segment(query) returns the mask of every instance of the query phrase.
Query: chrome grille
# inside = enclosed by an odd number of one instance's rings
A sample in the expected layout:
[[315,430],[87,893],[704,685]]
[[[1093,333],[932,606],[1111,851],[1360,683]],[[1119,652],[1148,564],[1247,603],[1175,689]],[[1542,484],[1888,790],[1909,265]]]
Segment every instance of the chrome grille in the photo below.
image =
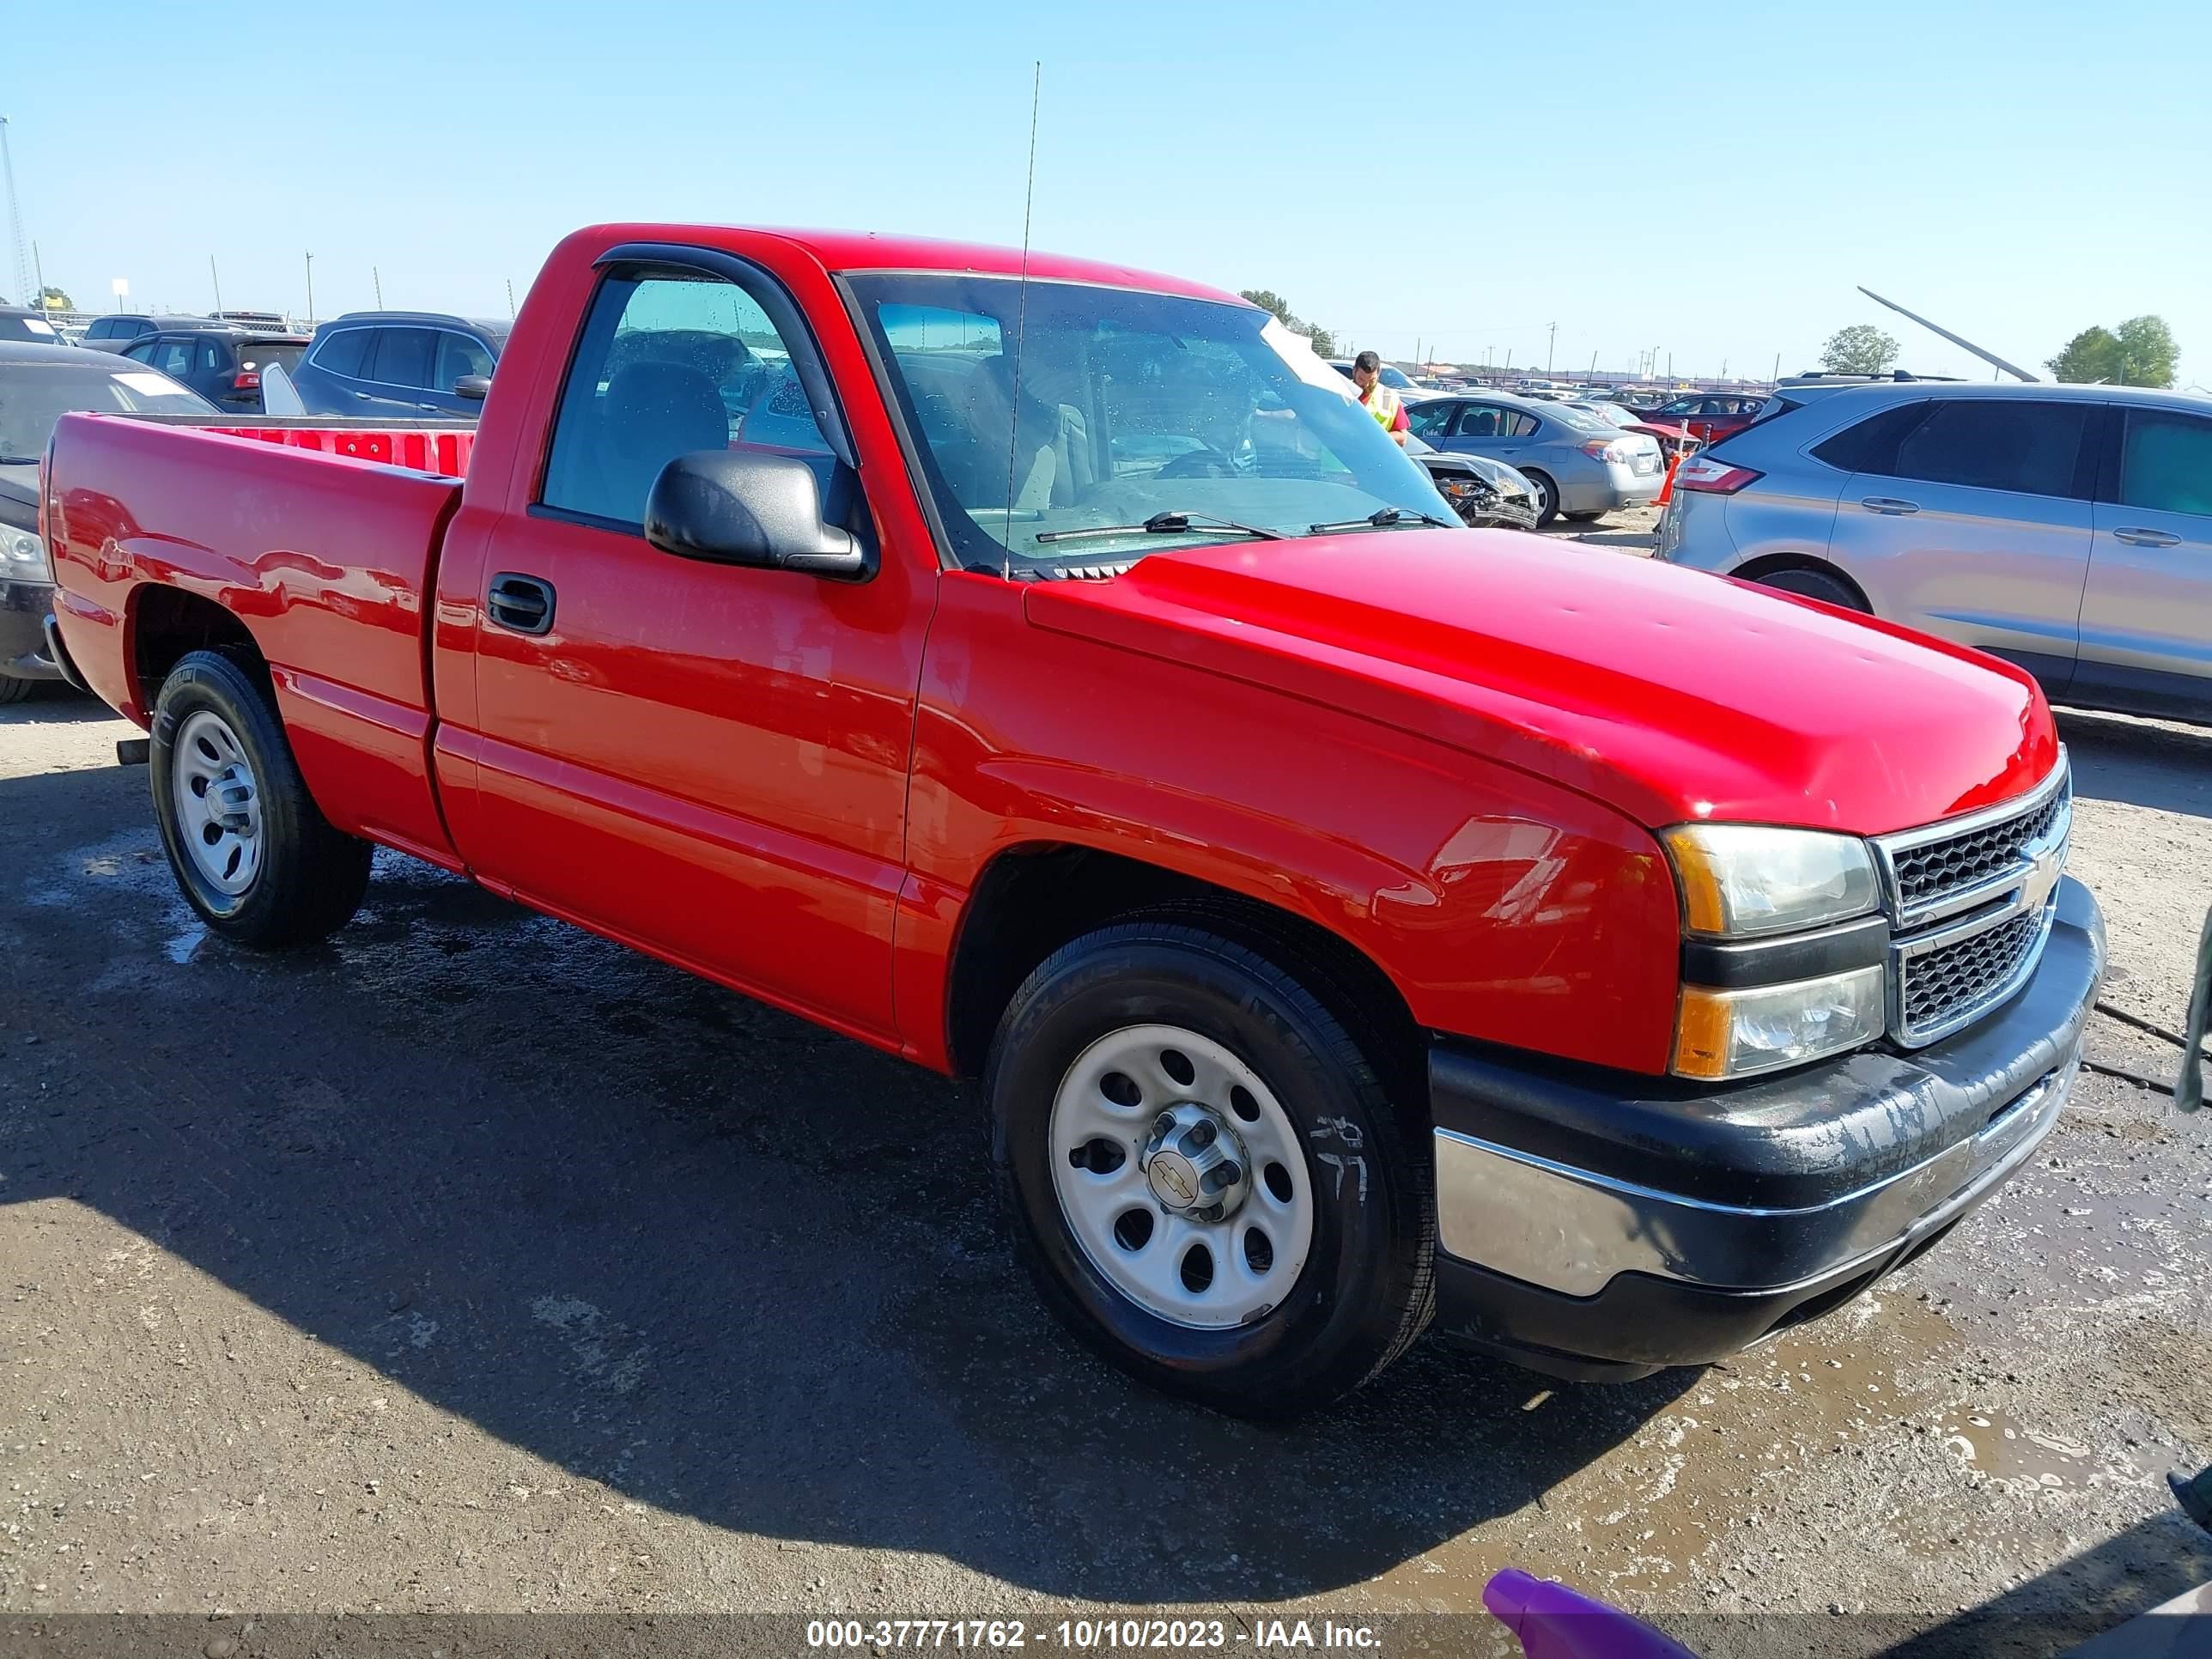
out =
[[2014,915],[2009,921],[1902,960],[1899,994],[1904,1024],[1908,1030],[1923,1029],[1944,1022],[1966,1023],[2008,994],[2037,955],[2049,921],[2047,912]]
[[1923,909],[1977,888],[2017,865],[2024,848],[2040,845],[2070,805],[2070,790],[2063,785],[2046,799],[2021,815],[1989,826],[1899,850],[1894,857],[1895,883],[1900,907],[1907,912]]
[[1905,1047],[1924,1046],[1970,1024],[2014,994],[2033,974],[2055,914],[2057,882],[2066,860],[2070,825],[2070,775],[2062,750],[2060,764],[2028,797],[1948,822],[1875,839],[1875,845],[1893,927],[1889,994],[1891,1035]]

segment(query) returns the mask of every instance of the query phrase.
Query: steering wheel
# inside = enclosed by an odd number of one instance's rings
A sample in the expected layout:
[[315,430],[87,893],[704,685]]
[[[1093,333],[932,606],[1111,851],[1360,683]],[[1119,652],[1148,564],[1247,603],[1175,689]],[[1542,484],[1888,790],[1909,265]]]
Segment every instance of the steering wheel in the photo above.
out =
[[1208,444],[1203,448],[1178,455],[1161,467],[1154,476],[1163,479],[1216,478],[1240,476],[1239,470],[1229,454]]

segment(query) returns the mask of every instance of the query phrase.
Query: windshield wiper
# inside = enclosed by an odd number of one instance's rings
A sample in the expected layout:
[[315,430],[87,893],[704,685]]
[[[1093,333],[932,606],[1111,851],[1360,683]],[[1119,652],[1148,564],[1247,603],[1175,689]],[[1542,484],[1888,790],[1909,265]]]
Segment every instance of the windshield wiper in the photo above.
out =
[[1363,519],[1315,524],[1309,526],[1309,534],[1322,534],[1351,531],[1369,527],[1382,528],[1405,523],[1436,527],[1456,527],[1453,522],[1424,513],[1417,513],[1395,507],[1386,507]]
[[36,455],[27,456],[19,456],[5,454],[0,454],[0,465],[36,465],[41,458]]
[[1265,539],[1284,539],[1283,532],[1199,514],[1164,511],[1137,525],[1088,527],[1040,533],[1033,538],[1040,544],[1128,534],[1237,533]]

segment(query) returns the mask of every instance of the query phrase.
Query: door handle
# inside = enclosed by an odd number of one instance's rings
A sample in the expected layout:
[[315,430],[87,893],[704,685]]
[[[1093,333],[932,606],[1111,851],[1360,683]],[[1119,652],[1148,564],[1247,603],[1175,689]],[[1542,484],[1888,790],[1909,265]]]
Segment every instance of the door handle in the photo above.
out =
[[1896,498],[1881,497],[1863,498],[1861,505],[1870,511],[1888,515],[1900,515],[1914,514],[1919,510],[1917,503]]
[[2117,527],[2112,532],[2118,539],[2133,545],[2150,547],[2168,547],[2175,545],[2182,539],[2179,534],[2154,529],[2136,527]]
[[509,630],[528,635],[544,635],[550,629],[554,619],[556,596],[552,585],[538,578],[518,573],[499,573],[491,579],[485,608],[489,620]]

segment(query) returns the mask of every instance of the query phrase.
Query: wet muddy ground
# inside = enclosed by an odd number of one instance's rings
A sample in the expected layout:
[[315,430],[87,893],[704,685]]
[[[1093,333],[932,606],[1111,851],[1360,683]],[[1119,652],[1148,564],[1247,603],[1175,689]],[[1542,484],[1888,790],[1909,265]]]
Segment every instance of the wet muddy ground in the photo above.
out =
[[[1574,1388],[1427,1344],[1350,1405],[1288,1430],[1230,1423],[1140,1392],[1063,1340],[1007,1261],[972,1094],[393,857],[381,860],[368,911],[329,946],[284,960],[247,957],[206,939],[175,897],[146,811],[146,773],[109,765],[120,721],[49,698],[0,715],[0,1611],[716,1611],[966,1617],[1169,1605],[1266,1616],[1437,1614],[1449,1647],[1496,1651],[1478,1594],[1500,1565],[1554,1574],[1653,1618],[1705,1651],[2053,1651],[2212,1576],[2212,1545],[2172,1511],[2163,1472],[2212,1458],[2211,1127],[2122,1079],[2087,1076],[2037,1164],[1929,1256],[1834,1316],[1721,1366],[1615,1389]],[[2066,716],[2078,780],[2075,866],[2108,906],[2116,1004],[2174,1025],[2212,882],[2212,735],[2116,720]],[[2161,1078],[2176,1058],[2158,1039],[2100,1018],[2092,1054]]]

